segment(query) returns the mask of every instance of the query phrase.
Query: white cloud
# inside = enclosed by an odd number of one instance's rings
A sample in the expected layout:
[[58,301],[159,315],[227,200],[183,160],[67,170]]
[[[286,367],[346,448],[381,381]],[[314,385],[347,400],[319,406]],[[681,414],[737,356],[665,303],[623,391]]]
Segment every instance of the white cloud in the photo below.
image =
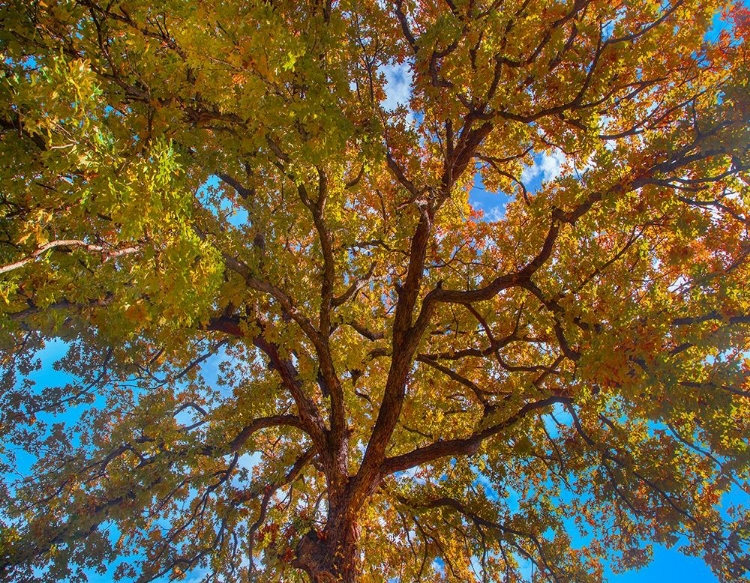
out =
[[386,98],[382,103],[383,108],[388,111],[392,111],[401,105],[408,107],[411,96],[412,73],[411,68],[407,63],[400,64],[396,63],[381,67],[381,72],[385,75],[386,81]]
[[563,166],[567,159],[564,153],[558,150],[554,150],[551,154],[545,153],[535,155],[534,162],[531,166],[525,166],[520,179],[526,184],[538,178],[542,181],[548,181],[553,180],[559,176],[563,171]]
[[555,151],[551,155],[543,154],[540,165],[542,170],[543,180],[552,180],[558,177],[562,172],[562,167],[566,160],[566,155],[559,151]]
[[502,220],[505,218],[505,204],[498,204],[497,206],[492,206],[488,209],[485,212],[484,218],[489,221],[494,222]]

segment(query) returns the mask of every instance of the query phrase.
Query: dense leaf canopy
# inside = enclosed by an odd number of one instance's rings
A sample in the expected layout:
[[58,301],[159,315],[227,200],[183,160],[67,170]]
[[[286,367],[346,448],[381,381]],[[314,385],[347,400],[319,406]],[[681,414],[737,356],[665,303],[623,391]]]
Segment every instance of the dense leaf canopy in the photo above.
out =
[[[14,581],[84,579],[86,571],[112,564],[117,576],[141,581],[198,573],[208,581],[518,581],[599,581],[606,568],[633,568],[648,562],[655,541],[702,557],[722,581],[739,581],[748,573],[748,509],[721,507],[722,496],[748,493],[750,416],[750,249],[748,13],[722,0],[243,0],[5,0],[0,3],[0,286],[2,317],[0,576]],[[64,347],[65,386],[34,385],[32,376],[53,347]],[[484,217],[470,192],[481,185],[497,202]]]

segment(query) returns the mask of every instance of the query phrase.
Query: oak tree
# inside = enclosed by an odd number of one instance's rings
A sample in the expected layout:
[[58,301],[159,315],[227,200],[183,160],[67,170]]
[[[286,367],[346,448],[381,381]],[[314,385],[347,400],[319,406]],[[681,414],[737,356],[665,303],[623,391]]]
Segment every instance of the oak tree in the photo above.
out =
[[[2,74],[0,85],[0,270],[2,362],[0,572],[7,580],[85,580],[86,572],[112,565],[118,577],[142,581],[198,574],[208,581],[518,581],[600,581],[606,568],[622,570],[647,564],[655,542],[701,556],[723,582],[746,577],[750,526],[746,508],[720,504],[748,492],[750,265],[748,13],[742,4],[715,0],[240,0],[6,0],[0,3]],[[66,352],[56,365],[66,379],[52,386],[32,382],[51,343]],[[474,193],[481,187],[494,196],[494,209],[483,216]]]

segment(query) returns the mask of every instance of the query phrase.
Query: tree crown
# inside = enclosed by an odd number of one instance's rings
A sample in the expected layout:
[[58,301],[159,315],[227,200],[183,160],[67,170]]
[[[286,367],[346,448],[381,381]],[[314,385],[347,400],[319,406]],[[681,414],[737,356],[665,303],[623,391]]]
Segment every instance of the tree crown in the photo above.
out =
[[[118,576],[146,581],[198,571],[208,580],[523,580],[531,563],[534,580],[599,581],[607,559],[618,570],[643,565],[656,541],[702,556],[721,580],[738,580],[748,571],[746,509],[719,509],[723,493],[748,490],[749,208],[748,12],[738,3],[697,0],[642,2],[473,0],[161,2],[139,0],[11,1],[1,4],[3,65],[0,107],[0,292],[2,296],[2,468],[6,478],[0,523],[0,573],[13,579],[85,577],[84,569],[116,560]],[[28,378],[40,350],[52,339],[63,339],[67,352],[57,366],[73,375],[66,386],[36,388]],[[483,216],[472,193],[479,185],[495,195],[498,208]],[[34,454],[37,463],[15,480],[20,450]],[[709,35],[718,8],[725,24],[719,35]],[[408,87],[408,95],[393,106],[395,85]]]

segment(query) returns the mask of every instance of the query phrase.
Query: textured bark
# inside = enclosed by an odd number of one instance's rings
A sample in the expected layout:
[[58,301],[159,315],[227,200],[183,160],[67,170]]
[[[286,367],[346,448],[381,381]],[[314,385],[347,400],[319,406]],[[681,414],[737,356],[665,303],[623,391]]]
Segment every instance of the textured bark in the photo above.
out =
[[360,563],[357,554],[357,547],[359,539],[360,531],[355,519],[341,515],[331,517],[324,531],[320,533],[313,531],[308,532],[299,542],[297,548],[297,556],[293,562],[294,566],[305,571],[313,583],[329,583],[334,582],[353,583],[359,579]]

